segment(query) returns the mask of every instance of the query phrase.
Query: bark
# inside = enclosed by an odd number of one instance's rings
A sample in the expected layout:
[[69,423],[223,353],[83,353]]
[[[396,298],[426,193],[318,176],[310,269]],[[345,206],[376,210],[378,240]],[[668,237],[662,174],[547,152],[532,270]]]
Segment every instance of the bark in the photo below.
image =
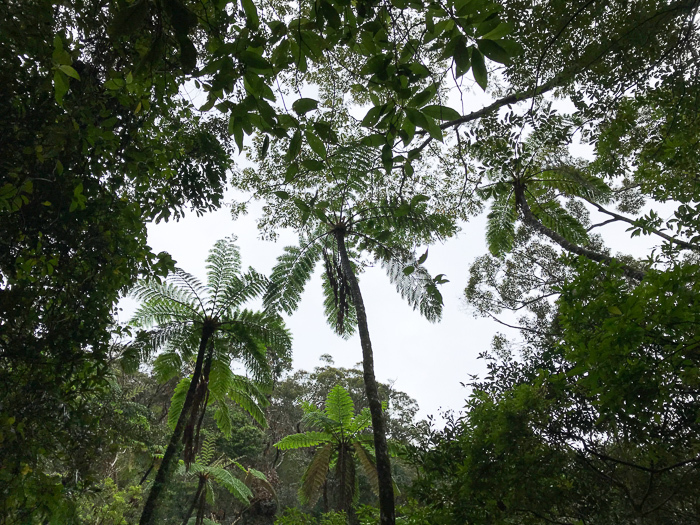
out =
[[626,276],[639,281],[644,280],[645,272],[622,263],[609,256],[593,250],[577,245],[551,229],[544,226],[531,210],[524,195],[524,186],[516,186],[515,190],[516,204],[522,215],[523,222],[538,232],[549,238],[558,244],[564,249],[572,253],[586,257],[591,260],[610,266],[614,261],[621,266]]
[[393,484],[391,473],[391,467],[386,438],[386,426],[374,371],[373,353],[368,328],[366,313],[358,282],[350,263],[345,244],[345,232],[339,228],[335,233],[342,269],[350,288],[353,302],[355,307],[363,357],[363,371],[365,390],[371,415],[378,477],[379,493],[380,525],[395,525],[395,510]]
[[184,404],[176,425],[144,507],[140,520],[138,525],[150,525],[155,523],[155,515],[156,505],[165,485],[169,482],[175,461],[179,455],[183,433],[188,420],[190,411],[192,407],[196,390],[202,374],[202,368],[208,342],[213,332],[213,328],[205,324],[203,330],[194,371]]
[[189,509],[181,525],[187,525],[190,519],[195,508],[199,502],[201,494],[205,487],[205,482],[204,478],[200,477],[199,479],[198,486],[196,493],[193,499]]

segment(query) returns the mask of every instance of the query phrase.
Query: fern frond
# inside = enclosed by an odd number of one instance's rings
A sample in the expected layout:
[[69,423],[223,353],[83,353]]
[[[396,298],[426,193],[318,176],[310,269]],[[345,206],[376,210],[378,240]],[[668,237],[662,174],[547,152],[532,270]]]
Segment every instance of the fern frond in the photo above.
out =
[[235,243],[235,236],[217,241],[210,251],[206,260],[207,278],[207,282],[209,290],[209,305],[212,309],[212,313],[216,310],[221,295],[227,288],[233,279],[237,276],[241,269],[241,261],[239,248]]
[[270,283],[263,299],[265,310],[282,311],[290,315],[297,309],[304,288],[310,278],[321,255],[321,242],[309,242],[301,236],[299,246],[289,246],[284,248],[284,253],[279,257],[270,277]]
[[314,505],[320,494],[320,489],[324,483],[329,469],[331,456],[333,451],[333,445],[329,443],[317,451],[307,469],[301,479],[301,486],[298,493],[300,501],[304,504]]
[[195,276],[181,269],[177,268],[168,276],[168,281],[185,290],[189,290],[189,291],[203,313],[204,311],[204,300],[207,294],[207,287]]
[[310,431],[303,433],[290,435],[285,437],[274,445],[274,447],[280,450],[286,450],[311,447],[332,441],[333,435],[327,432]]
[[385,269],[390,280],[400,294],[414,310],[418,310],[428,321],[435,322],[440,320],[442,313],[443,299],[433,279],[429,273],[418,261],[414,256],[405,254],[400,257],[395,256],[390,259],[382,259],[381,264]]
[[355,455],[358,459],[370,484],[372,491],[377,495],[379,491],[378,475],[374,458],[371,456],[361,443],[357,441],[353,441],[353,446],[355,451]]
[[183,361],[180,355],[172,348],[168,348],[165,352],[157,356],[153,363],[153,367],[154,375],[157,381],[162,384],[173,378],[178,376],[182,373],[183,367]]
[[578,197],[603,204],[609,203],[613,194],[612,190],[604,180],[592,174],[586,173],[585,171],[573,166],[562,165],[557,167],[550,168],[540,174],[537,181],[545,186],[559,191],[566,196]]
[[220,304],[214,308],[216,318],[221,316],[226,312],[230,315],[236,311],[241,305],[250,300],[261,296],[269,286],[269,280],[263,275],[257,272],[253,269],[249,268],[248,272],[242,275],[231,275],[220,294]]
[[191,377],[184,377],[178,384],[175,389],[172,397],[168,415],[168,424],[171,429],[174,429],[176,425],[183,408],[184,404],[191,381]]
[[530,203],[531,210],[544,226],[554,231],[575,244],[585,244],[588,240],[586,228],[582,225],[553,199],[542,203]]
[[228,407],[225,402],[217,402],[217,408],[214,414],[214,418],[218,428],[227,438],[231,437],[233,424],[230,416],[230,412]]
[[256,398],[246,391],[233,389],[228,392],[229,399],[237,404],[242,408],[263,428],[267,428],[267,423],[265,415],[261,407],[260,399]]
[[326,432],[333,433],[336,431],[340,424],[337,420],[329,418],[324,411],[313,410],[315,411],[305,413],[301,420],[301,424],[306,428],[311,428],[320,429]]
[[216,467],[211,469],[212,478],[240,501],[245,504],[248,504],[253,497],[253,493],[248,486],[230,473],[230,471],[220,467]]
[[208,465],[211,463],[215,453],[215,439],[213,434],[207,435],[202,444],[200,451],[196,454],[195,459],[195,463],[202,465]]
[[337,384],[329,393],[326,400],[325,409],[326,416],[330,419],[339,423],[346,431],[350,429],[352,420],[355,414],[354,404],[350,395],[346,389]]
[[133,325],[146,328],[155,324],[165,324],[173,322],[183,322],[201,318],[203,313],[199,305],[197,297],[188,289],[182,288],[169,281],[160,283],[148,280],[137,283],[132,289],[130,295],[143,303],[138,309],[130,321]]
[[517,213],[514,201],[511,197],[501,197],[492,203],[491,210],[487,216],[487,222],[486,239],[489,250],[494,256],[498,257],[512,250],[515,233],[515,225],[517,218]]
[[372,422],[371,419],[371,414],[368,408],[366,407],[353,419],[353,423],[350,430],[351,434],[358,434],[362,432],[371,427]]

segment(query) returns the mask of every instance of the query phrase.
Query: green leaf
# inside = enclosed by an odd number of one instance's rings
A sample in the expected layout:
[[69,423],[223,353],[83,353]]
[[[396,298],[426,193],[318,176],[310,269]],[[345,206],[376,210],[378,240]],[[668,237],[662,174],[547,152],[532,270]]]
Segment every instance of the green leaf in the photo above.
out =
[[472,58],[471,56],[472,64],[472,70],[474,77],[476,81],[482,89],[482,90],[486,90],[487,84],[487,77],[488,73],[486,68],[483,54],[476,48],[472,48]]
[[505,22],[502,22],[493,29],[480,37],[485,40],[496,40],[501,38],[505,36],[510,33],[512,29],[511,25]]
[[509,64],[511,59],[509,53],[494,40],[478,40],[477,42],[479,50],[487,57],[491,60],[504,64]]
[[80,77],[76,70],[72,67],[68,65],[61,65],[57,68],[68,76],[77,80],[80,80]]
[[288,192],[279,190],[281,191],[274,191],[273,194],[277,196],[279,198],[283,200],[286,200],[290,198],[290,194]]
[[246,26],[254,30],[258,28],[260,23],[258,14],[257,9],[253,1],[254,0],[241,0],[242,5],[244,12],[246,16]]
[[444,121],[450,121],[459,119],[461,116],[457,111],[449,107],[440,105],[430,105],[422,108],[422,112],[427,115],[436,119]]
[[325,159],[327,155],[327,151],[325,146],[323,142],[320,138],[310,131],[306,129],[305,135],[308,143],[311,148],[317,155],[323,159]]
[[287,153],[286,157],[288,161],[294,160],[299,154],[301,150],[302,142],[302,138],[301,131],[297,129],[294,133],[290,141],[289,149]]
[[292,109],[299,115],[303,115],[310,111],[314,110],[318,108],[318,101],[314,99],[310,98],[301,98],[292,103]]

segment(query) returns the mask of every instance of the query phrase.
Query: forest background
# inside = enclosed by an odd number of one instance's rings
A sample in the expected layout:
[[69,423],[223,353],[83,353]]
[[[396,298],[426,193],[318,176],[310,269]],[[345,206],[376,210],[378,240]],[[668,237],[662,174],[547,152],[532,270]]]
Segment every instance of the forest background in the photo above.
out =
[[[696,523],[698,519],[698,191],[698,3],[693,1],[546,2],[321,0],[310,2],[184,0],[8,1],[0,23],[1,147],[0,249],[0,479],[3,523],[312,523],[603,523]],[[148,226],[227,208],[238,217],[250,206],[259,208],[257,231],[268,240],[288,232],[262,273],[244,269],[235,240],[219,238],[196,257],[208,262],[201,272],[149,247]],[[433,323],[443,316],[446,279],[465,282],[463,300],[472,313],[509,326],[512,340],[497,334],[490,347],[469,329],[416,342],[405,356],[386,351],[401,345],[401,320],[376,315],[389,304],[373,280],[380,270],[410,308]],[[422,361],[454,370],[472,392],[432,388],[451,407],[466,404],[465,412],[427,424],[416,421],[416,402],[382,382],[400,360],[422,372]],[[336,368],[328,356],[310,372],[291,372],[292,348],[322,330],[292,321],[303,297],[322,305],[327,324],[355,350],[360,365]],[[440,348],[464,343],[487,364],[481,379]],[[435,248],[459,234],[482,252],[470,265]],[[115,322],[119,301],[129,293],[140,304],[127,324]],[[632,251],[620,233],[648,240]],[[323,295],[304,295],[310,279]]]

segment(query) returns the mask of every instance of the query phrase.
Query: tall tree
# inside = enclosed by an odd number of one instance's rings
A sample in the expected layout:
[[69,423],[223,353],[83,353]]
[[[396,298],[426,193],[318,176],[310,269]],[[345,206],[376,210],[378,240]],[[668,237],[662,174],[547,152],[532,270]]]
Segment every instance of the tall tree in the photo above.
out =
[[285,354],[291,350],[291,341],[279,318],[273,314],[239,309],[245,302],[263,293],[268,283],[267,279],[253,270],[241,274],[240,254],[232,238],[216,242],[207,259],[207,285],[182,270],[177,270],[166,282],[144,281],[133,290],[134,296],[143,301],[132,320],[133,324],[144,327],[157,326],[148,336],[156,350],[166,345],[166,351],[156,359],[156,369],[167,374],[189,367],[195,361],[191,376],[183,379],[176,389],[170,416],[174,429],[144,508],[140,524],[154,523],[157,500],[171,475],[183,441],[185,448],[185,463],[191,463],[196,453],[203,416],[211,396],[217,403],[216,419],[222,430],[230,432],[230,420],[225,400],[229,398],[238,403],[264,425],[264,417],[258,404],[267,401],[256,386],[244,377],[234,375],[230,368],[232,359],[241,360],[261,385],[269,384],[269,370],[265,355],[269,346]]

